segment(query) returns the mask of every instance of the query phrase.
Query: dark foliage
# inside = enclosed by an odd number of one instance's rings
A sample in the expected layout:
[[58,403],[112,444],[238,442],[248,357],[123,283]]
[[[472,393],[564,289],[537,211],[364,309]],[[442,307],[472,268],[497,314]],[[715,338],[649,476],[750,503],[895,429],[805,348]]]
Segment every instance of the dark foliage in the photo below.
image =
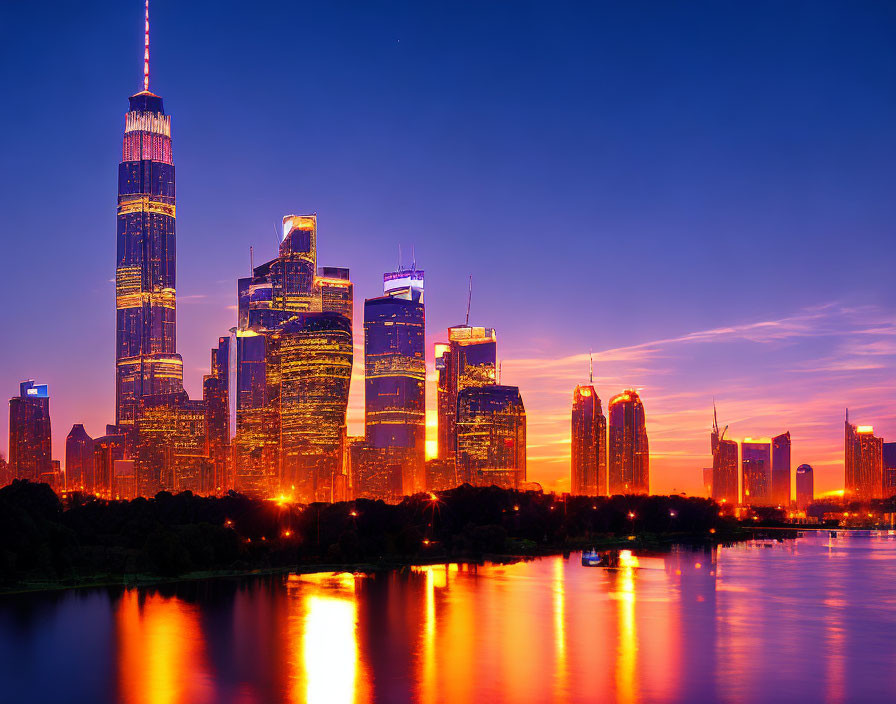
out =
[[176,576],[188,573],[307,565],[384,564],[443,559],[480,559],[483,555],[532,553],[585,545],[592,541],[633,534],[661,536],[669,540],[683,536],[705,538],[732,525],[719,516],[719,507],[710,500],[668,496],[567,497],[464,485],[436,496],[420,494],[393,505],[367,499],[331,504],[296,505],[257,500],[234,493],[218,498],[162,492],[154,498],[115,503],[81,495],[68,496],[65,507],[47,485],[17,481],[0,490],[0,586],[7,588],[30,583],[76,584],[91,580],[119,580]]

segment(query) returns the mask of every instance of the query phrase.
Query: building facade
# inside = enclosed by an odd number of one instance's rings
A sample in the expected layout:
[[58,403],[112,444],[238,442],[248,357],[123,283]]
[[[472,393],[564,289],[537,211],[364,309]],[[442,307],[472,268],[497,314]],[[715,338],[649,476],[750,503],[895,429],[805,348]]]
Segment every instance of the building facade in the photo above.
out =
[[804,510],[814,501],[814,471],[811,465],[803,464],[796,469],[795,481],[796,503],[798,509]]
[[882,451],[883,493],[884,498],[889,498],[896,495],[896,442],[884,442],[882,445]]
[[771,440],[745,438],[741,446],[743,495],[742,504],[756,506],[772,506]]
[[423,292],[423,271],[413,270],[387,273],[384,277],[384,296],[365,300],[364,309],[365,352],[365,436],[367,446],[381,457],[381,461],[388,466],[399,465],[401,477],[400,495],[410,495],[425,490],[425,314]]
[[466,388],[494,385],[497,379],[497,354],[495,329],[462,325],[448,328],[448,343],[437,343],[435,350],[435,366],[438,374],[437,393],[438,431],[437,455],[440,460],[455,461],[457,435],[455,427],[458,407],[458,393]]
[[787,432],[772,438],[771,490],[771,501],[773,505],[784,507],[789,506],[791,501],[791,433]]
[[607,458],[607,423],[601,407],[601,401],[593,385],[578,385],[574,390],[571,420],[571,493],[575,495],[595,496],[608,494]]
[[711,448],[713,461],[711,498],[718,503],[736,506],[740,501],[738,469],[738,443],[724,437],[727,428],[720,430],[714,408],[713,426],[711,434]]
[[94,460],[94,440],[87,433],[82,424],[74,424],[66,439],[65,450],[65,486],[68,491],[85,491],[93,482]]
[[158,396],[178,393],[182,390],[183,368],[182,359],[176,352],[176,297],[175,220],[176,216],[175,173],[172,155],[171,120],[164,110],[162,98],[145,89],[129,98],[118,178],[116,285],[116,424],[128,428],[134,425],[139,399],[146,395]]
[[456,472],[459,480],[478,486],[494,485],[505,488],[517,488],[526,481],[526,414],[518,386],[484,385],[464,387],[458,394],[456,423],[457,435]]
[[234,488],[231,453],[230,374],[230,361],[231,337],[219,337],[218,346],[211,350],[210,374],[203,378],[203,399],[206,415],[205,421],[206,435],[206,453],[212,465],[214,493],[225,493]]
[[622,494],[649,494],[649,448],[644,407],[638,394],[633,388],[613,397],[609,403],[608,418],[608,490],[611,495]]
[[883,498],[884,492],[883,477],[883,439],[875,436],[872,426],[853,425],[849,422],[848,413],[845,425],[845,497],[851,500],[864,501]]
[[47,384],[35,384],[33,380],[21,382],[19,396],[11,398],[9,402],[9,470],[13,478],[39,482],[42,476],[47,476],[53,473],[49,391]]

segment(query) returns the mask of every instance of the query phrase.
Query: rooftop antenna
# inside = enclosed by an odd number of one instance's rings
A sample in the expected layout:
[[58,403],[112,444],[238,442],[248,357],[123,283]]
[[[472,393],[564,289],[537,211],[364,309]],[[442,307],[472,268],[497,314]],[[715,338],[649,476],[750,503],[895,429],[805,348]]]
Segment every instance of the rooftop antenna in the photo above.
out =
[[416,264],[415,249],[415,245],[412,245],[412,270],[416,272]]
[[254,251],[252,246],[250,245],[249,249],[250,251],[250,277],[255,275],[254,274]]
[[400,272],[402,269],[402,258],[401,245],[399,242],[398,247],[398,271]]
[[149,50],[149,0],[145,0],[145,25],[144,48],[144,65],[143,88],[145,92],[149,92],[149,61],[150,57]]
[[593,348],[589,352],[589,383],[593,385]]
[[717,435],[719,428],[717,418],[717,411],[715,401],[713,397],[713,430]]
[[469,324],[469,319],[471,303],[472,293],[472,274],[469,277],[469,284],[468,301],[466,313],[465,324],[468,328]]

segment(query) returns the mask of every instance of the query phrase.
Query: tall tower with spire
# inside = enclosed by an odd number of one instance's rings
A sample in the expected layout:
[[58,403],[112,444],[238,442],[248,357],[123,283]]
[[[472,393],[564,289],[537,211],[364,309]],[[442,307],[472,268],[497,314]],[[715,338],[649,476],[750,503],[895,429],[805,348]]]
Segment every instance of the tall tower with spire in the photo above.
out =
[[126,117],[118,184],[116,283],[116,423],[125,427],[133,427],[139,398],[146,396],[179,393],[182,389],[182,359],[176,352],[175,265],[175,172],[172,156],[170,115],[165,114],[162,98],[149,90],[149,1],[145,0],[145,22],[142,90],[131,96]]
[[607,426],[600,399],[593,383],[593,354],[589,354],[589,383],[585,385],[577,385],[574,391],[571,419],[571,480],[570,493],[583,496],[608,495],[607,453]]

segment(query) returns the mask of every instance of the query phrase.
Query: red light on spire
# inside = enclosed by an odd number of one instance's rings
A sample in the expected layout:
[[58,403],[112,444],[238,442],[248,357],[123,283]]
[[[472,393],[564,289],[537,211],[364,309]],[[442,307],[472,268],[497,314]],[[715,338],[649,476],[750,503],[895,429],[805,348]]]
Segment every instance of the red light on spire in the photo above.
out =
[[145,91],[149,91],[149,56],[149,0],[145,0],[145,30],[144,63],[144,75],[143,82]]

